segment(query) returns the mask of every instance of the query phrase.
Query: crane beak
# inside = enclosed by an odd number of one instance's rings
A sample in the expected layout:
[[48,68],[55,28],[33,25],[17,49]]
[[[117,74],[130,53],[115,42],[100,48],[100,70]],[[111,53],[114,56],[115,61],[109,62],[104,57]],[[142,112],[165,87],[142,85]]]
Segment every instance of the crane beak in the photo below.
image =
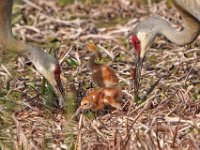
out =
[[136,102],[138,100],[139,96],[138,97],[139,93],[140,79],[142,67],[143,66],[143,62],[144,58],[141,58],[141,57],[138,53],[135,60],[135,71],[134,75],[135,73],[134,80],[134,84],[135,92],[135,96]]
[[59,95],[59,106],[63,106],[66,99],[66,97],[63,85],[62,84],[61,79],[57,79],[56,82],[57,86],[56,84],[56,90],[57,88],[60,94]]

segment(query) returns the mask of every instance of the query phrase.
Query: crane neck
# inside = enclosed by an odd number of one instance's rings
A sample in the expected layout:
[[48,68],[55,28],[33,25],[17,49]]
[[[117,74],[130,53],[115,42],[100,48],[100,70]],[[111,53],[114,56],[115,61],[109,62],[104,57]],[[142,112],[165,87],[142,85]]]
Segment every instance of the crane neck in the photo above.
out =
[[2,45],[3,48],[7,42],[7,41],[12,40],[11,22],[12,11],[13,1],[14,0],[0,0],[0,41]]
[[11,26],[12,8],[13,4],[13,0],[0,0],[0,48],[7,51],[16,53],[20,55],[25,55],[29,56],[29,55],[32,51],[34,48],[34,47],[23,42],[15,39],[13,36]]
[[[0,48],[9,52],[13,52],[18,54],[19,55],[25,56],[29,58],[29,59],[36,67],[40,72],[44,72],[43,70],[47,69],[44,67],[48,67],[44,60],[48,60],[50,62],[55,62],[55,58],[46,53],[39,48],[31,45],[19,40],[16,40],[13,36],[11,28],[11,18],[12,12],[13,0],[0,0]],[[41,66],[41,65],[43,65],[43,69]],[[39,58],[44,58],[42,59]]]
[[12,12],[13,0],[0,0],[0,47],[5,50],[16,53],[20,54],[20,55],[25,53],[27,45],[24,43],[15,39],[13,36],[11,28],[11,22]]
[[200,33],[200,21],[183,8],[174,1],[173,2],[175,6],[179,12],[183,20],[184,24],[184,28],[182,31],[178,31],[173,28],[167,21],[163,20],[161,22],[163,23],[158,23],[159,27],[159,31],[158,33],[162,34],[168,39],[172,42],[173,42],[179,45],[184,45],[192,43],[198,36]]
[[191,43],[196,39],[200,32],[200,28],[199,27],[195,29],[191,29],[190,27],[186,25],[182,31],[178,31],[169,24],[170,23],[164,20],[161,21],[163,22],[159,24],[157,34],[161,34],[165,36],[169,41],[170,39],[170,41],[179,45],[186,45]]

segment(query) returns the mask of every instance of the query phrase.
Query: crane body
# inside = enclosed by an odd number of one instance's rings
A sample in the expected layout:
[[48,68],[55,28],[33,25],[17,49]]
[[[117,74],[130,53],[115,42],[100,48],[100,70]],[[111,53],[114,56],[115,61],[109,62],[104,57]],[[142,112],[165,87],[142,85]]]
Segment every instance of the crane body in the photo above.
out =
[[144,58],[146,54],[146,53],[151,46],[156,37],[161,34],[165,36],[170,41],[179,45],[186,45],[192,43],[199,36],[200,32],[200,0],[191,0],[193,1],[185,0],[173,0],[173,3],[176,8],[180,14],[183,20],[184,25],[184,29],[180,31],[178,31],[174,28],[172,27],[168,21],[157,16],[153,16],[148,18],[145,20],[138,23],[134,29],[131,41],[136,53],[135,68],[135,90],[136,94],[138,93],[140,78],[141,71]]
[[15,39],[13,36],[11,28],[11,20],[12,12],[13,0],[0,0],[0,48],[8,52],[12,52],[18,54],[18,55],[28,57],[28,59],[32,62],[35,67],[50,83],[53,87],[56,94],[59,98],[59,105],[63,105],[65,98],[64,88],[63,88],[60,77],[61,71],[61,69],[58,60],[54,57],[49,54],[45,53],[44,51],[37,47],[26,43]]

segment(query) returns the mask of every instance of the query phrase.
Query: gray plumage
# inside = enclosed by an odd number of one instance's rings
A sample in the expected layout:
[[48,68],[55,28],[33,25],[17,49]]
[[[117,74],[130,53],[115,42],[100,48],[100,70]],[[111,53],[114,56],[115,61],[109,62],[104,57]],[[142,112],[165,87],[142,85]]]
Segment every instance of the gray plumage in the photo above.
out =
[[141,51],[146,51],[147,48],[150,47],[154,40],[157,35],[161,34],[163,35],[172,42],[177,44],[180,45],[184,45],[192,43],[198,36],[200,33],[200,0],[191,0],[193,1],[185,0],[174,0],[173,2],[175,6],[179,12],[183,20],[184,24],[184,28],[182,31],[178,31],[170,25],[170,23],[164,19],[162,19],[157,16],[150,17],[147,19],[141,22],[135,27],[134,32],[137,35],[141,42]]
[[13,52],[19,55],[28,57],[30,61],[34,64],[35,68],[50,82],[54,89],[56,94],[59,96],[60,100],[60,104],[63,103],[65,95],[64,92],[63,87],[60,80],[60,75],[59,73],[56,77],[55,75],[55,71],[56,69],[60,69],[58,60],[54,57],[44,52],[44,51],[37,47],[23,42],[15,39],[13,36],[11,28],[11,18],[12,12],[13,0],[0,0],[0,48],[4,50],[9,52]]
[[180,45],[184,45],[192,43],[198,36],[200,33],[200,0],[173,0],[174,6],[176,7],[180,14],[183,20],[184,25],[184,29],[182,31],[178,31],[170,25],[170,23],[164,19],[162,19],[156,16],[150,17],[142,22],[138,23],[134,30],[134,34],[132,37],[132,44],[136,51],[137,56],[136,54],[135,73],[135,78],[134,82],[135,86],[135,98],[137,102],[138,96],[139,85],[140,80],[140,76],[142,68],[143,61],[147,50],[152,44],[157,35],[161,34],[163,35],[172,42],[177,44]]
[[179,6],[189,13],[193,16],[198,20],[200,21],[200,0],[173,0],[175,4],[179,5]]

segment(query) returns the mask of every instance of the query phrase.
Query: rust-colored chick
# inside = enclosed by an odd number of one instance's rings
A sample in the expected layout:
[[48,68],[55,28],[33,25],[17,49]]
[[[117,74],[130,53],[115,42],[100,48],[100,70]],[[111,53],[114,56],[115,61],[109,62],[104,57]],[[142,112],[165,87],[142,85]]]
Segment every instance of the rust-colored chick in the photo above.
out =
[[82,112],[86,110],[98,111],[104,108],[105,105],[108,104],[117,109],[121,110],[122,108],[120,103],[118,102],[121,100],[122,96],[122,91],[118,88],[105,87],[98,90],[94,90],[90,91],[86,97],[85,96],[81,102],[81,105],[78,110],[78,112]]
[[92,51],[92,55],[90,57],[88,64],[88,68],[91,70],[92,74],[92,82],[96,84],[97,86],[102,87],[112,87],[117,85],[119,81],[119,80],[114,70],[110,67],[106,65],[96,63],[95,61],[99,56],[100,58],[100,54],[97,50],[95,45],[93,44],[89,44],[87,45],[88,49]]

